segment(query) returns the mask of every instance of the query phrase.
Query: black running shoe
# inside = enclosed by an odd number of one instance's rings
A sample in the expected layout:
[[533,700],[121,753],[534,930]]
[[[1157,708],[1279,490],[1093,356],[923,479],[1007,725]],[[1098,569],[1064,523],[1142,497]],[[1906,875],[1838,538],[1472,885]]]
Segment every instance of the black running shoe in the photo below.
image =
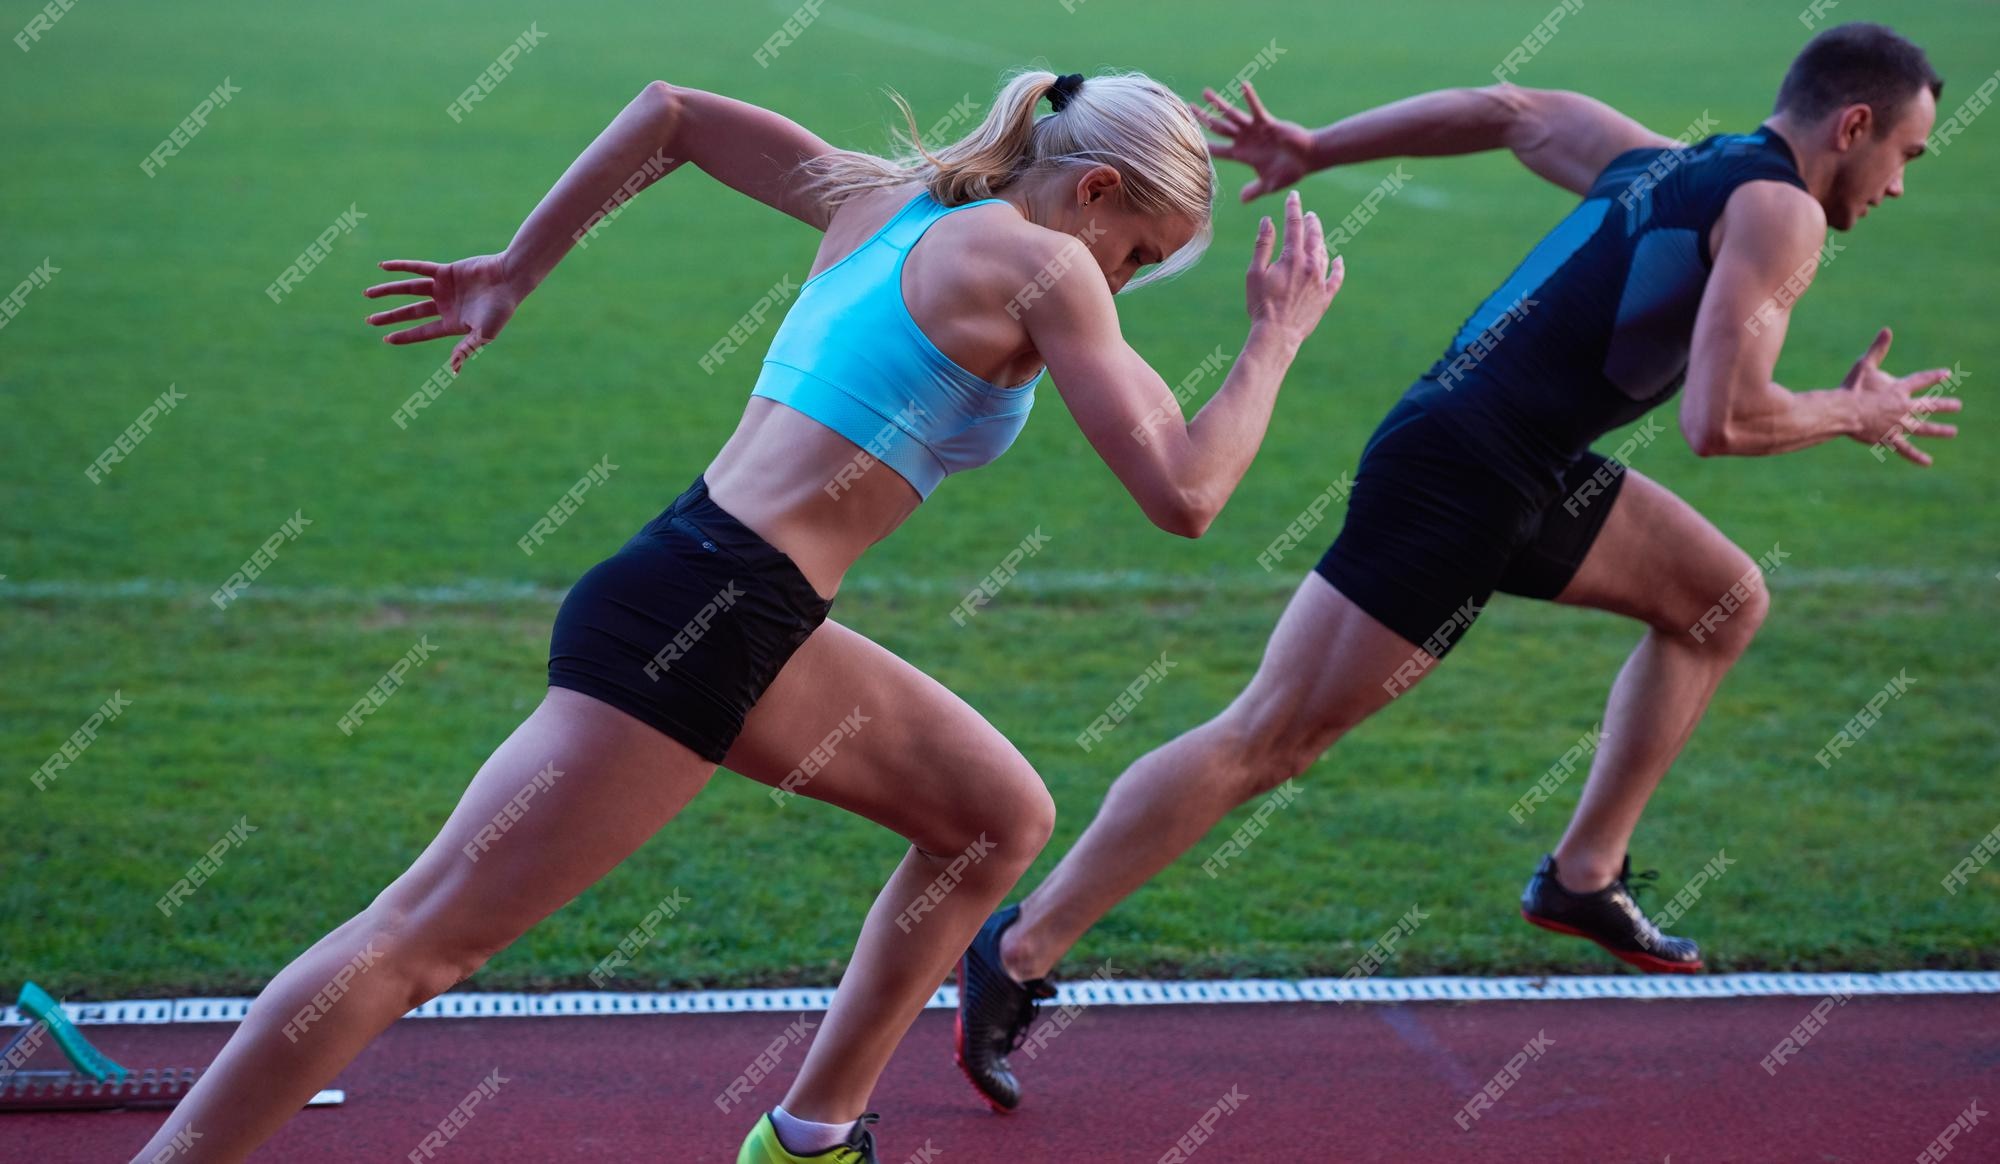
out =
[[[1628,964],[1650,973],[1695,973],[1703,970],[1698,944],[1690,939],[1665,935],[1644,915],[1636,901],[1634,880],[1628,855],[1617,879],[1601,890],[1580,894],[1565,889],[1557,879],[1555,858],[1547,854],[1522,894],[1521,911],[1526,921],[1546,929],[1589,939]],[[1655,869],[1638,876],[1649,883],[1659,876]]]
[[959,998],[955,1031],[955,1060],[966,1077],[996,1112],[1006,1113],[1017,1107],[1022,1099],[1020,1086],[1007,1055],[1021,1045],[1038,1011],[1038,1002],[1055,996],[1056,990],[1045,977],[1019,984],[1004,971],[1000,950],[1000,934],[1019,917],[1020,908],[1017,904],[998,911],[986,922],[959,962],[958,975]]

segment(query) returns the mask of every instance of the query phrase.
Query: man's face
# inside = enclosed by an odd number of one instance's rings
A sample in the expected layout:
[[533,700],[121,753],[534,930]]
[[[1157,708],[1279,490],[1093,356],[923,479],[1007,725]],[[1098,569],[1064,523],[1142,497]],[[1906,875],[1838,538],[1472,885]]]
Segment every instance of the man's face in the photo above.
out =
[[1904,191],[1904,169],[1910,161],[1926,153],[1926,142],[1936,119],[1936,102],[1928,87],[1920,87],[1915,98],[1904,103],[1894,123],[1882,129],[1872,117],[1842,154],[1832,188],[1823,203],[1831,228],[1846,231],[1885,198],[1900,197]]

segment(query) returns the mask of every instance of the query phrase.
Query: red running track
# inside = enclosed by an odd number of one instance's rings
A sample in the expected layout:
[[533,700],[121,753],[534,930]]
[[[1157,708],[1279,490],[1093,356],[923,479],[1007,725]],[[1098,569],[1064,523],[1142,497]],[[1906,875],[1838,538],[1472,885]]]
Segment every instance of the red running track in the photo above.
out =
[[[1029,1099],[1013,1116],[990,1114],[950,1063],[951,1014],[926,1011],[876,1095],[882,1164],[931,1159],[938,1164],[1158,1161],[1233,1089],[1241,1102],[1188,1158],[1199,1163],[1337,1161],[1813,1162],[1911,1161],[1976,1098],[1984,1111],[2000,1104],[2000,998],[1855,996],[1828,1013],[1823,1028],[1773,1076],[1759,1063],[1815,1006],[1815,998],[1382,1005],[1291,1004],[1091,1008],[1024,1065]],[[714,1099],[797,1015],[743,1015],[402,1021],[341,1075],[345,1107],[302,1111],[255,1161],[401,1161],[497,1066],[504,1081],[436,1161],[728,1161],[757,1112],[778,1101],[803,1052],[795,1045],[734,1113],[720,1113]],[[158,1112],[0,1115],[0,1160],[42,1163],[126,1161],[160,1123]],[[205,1064],[230,1031],[221,1025],[89,1027],[90,1038],[126,1067]],[[1462,1131],[1453,1115],[1539,1033],[1549,1041],[1490,1110]],[[1950,1164],[2000,1161],[2000,1120],[1983,1120],[1957,1140]]]

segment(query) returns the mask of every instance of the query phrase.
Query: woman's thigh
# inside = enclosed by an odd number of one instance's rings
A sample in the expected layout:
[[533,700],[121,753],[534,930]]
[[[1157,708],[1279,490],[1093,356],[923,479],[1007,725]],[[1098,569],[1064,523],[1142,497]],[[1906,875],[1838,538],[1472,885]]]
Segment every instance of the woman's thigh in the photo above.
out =
[[1038,774],[1012,743],[956,694],[879,644],[830,619],[799,648],[749,714],[743,731],[723,762],[726,767],[772,787],[772,798],[782,808],[796,795],[832,803],[898,832],[929,853],[958,852],[990,825],[1028,831],[1053,824],[1053,807]]

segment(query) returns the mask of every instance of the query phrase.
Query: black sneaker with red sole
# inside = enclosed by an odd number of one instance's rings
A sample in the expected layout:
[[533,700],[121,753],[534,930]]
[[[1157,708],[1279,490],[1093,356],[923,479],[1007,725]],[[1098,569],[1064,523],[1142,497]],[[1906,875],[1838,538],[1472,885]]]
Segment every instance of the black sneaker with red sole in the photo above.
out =
[[[1610,885],[1591,893],[1573,893],[1557,880],[1555,857],[1546,855],[1522,894],[1521,913],[1527,922],[1552,931],[1588,939],[1626,963],[1650,973],[1698,973],[1704,969],[1697,942],[1665,934],[1646,917],[1636,901],[1633,877],[1628,856],[1619,875]],[[1650,870],[1639,876],[1646,881],[1657,879],[1658,872]]]
[[960,960],[957,977],[958,999],[955,1032],[955,1062],[995,1112],[1007,1113],[1019,1106],[1023,1092],[1009,1061],[1009,1054],[1021,1045],[1038,1011],[1038,1002],[1056,996],[1055,987],[1044,977],[1018,983],[1004,969],[1000,952],[1000,934],[1019,917],[1019,905],[997,911],[984,925]]

